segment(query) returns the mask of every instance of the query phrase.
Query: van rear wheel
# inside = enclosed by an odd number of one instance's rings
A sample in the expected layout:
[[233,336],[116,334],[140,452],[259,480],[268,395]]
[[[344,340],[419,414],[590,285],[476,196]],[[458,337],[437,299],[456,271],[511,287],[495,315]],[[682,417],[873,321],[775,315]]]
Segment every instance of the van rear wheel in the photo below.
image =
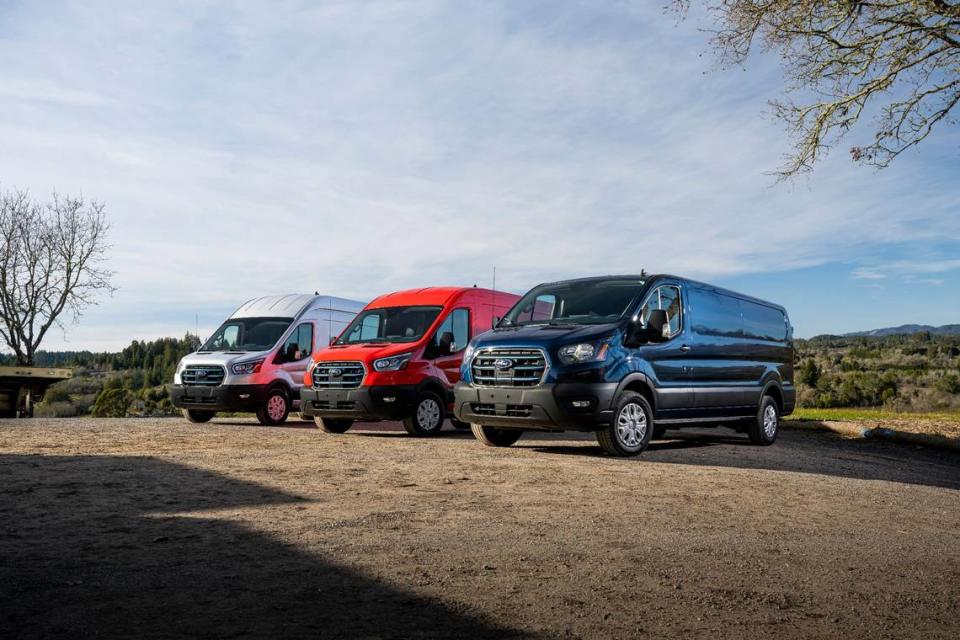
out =
[[327,433],[340,434],[344,433],[350,429],[354,421],[351,419],[344,419],[322,418],[317,415],[314,419],[315,425],[323,431]]
[[216,412],[207,410],[184,409],[182,412],[183,416],[191,423],[198,424],[207,423],[215,416]]
[[275,388],[269,391],[260,408],[256,411],[256,415],[260,424],[267,426],[275,426],[284,423],[288,417],[290,404],[286,391],[281,388]]
[[404,427],[409,434],[420,437],[427,437],[435,435],[440,432],[445,418],[445,406],[439,395],[431,391],[423,391],[418,397],[412,415],[402,421]]
[[473,434],[476,439],[485,445],[495,447],[507,447],[512,445],[518,441],[523,434],[521,430],[502,429],[476,424],[471,424],[470,427]]
[[775,399],[769,395],[765,395],[761,400],[756,419],[750,423],[747,433],[751,442],[756,445],[764,446],[768,446],[774,443],[778,435],[780,418],[778,405]]
[[653,420],[653,413],[648,402],[641,394],[634,392],[624,392],[618,398],[613,418],[610,424],[602,430],[597,432],[597,438],[598,442],[605,452],[611,455],[622,457],[638,455],[646,448],[652,437],[655,428]]

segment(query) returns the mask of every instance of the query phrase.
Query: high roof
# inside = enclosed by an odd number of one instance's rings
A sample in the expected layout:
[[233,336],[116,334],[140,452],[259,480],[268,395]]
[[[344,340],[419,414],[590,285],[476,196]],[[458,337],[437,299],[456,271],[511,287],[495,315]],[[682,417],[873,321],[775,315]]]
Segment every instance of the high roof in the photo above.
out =
[[490,290],[472,287],[461,287],[439,286],[399,291],[379,296],[370,303],[368,307],[421,306],[443,306],[459,295],[468,292],[477,292],[494,293]]
[[241,305],[231,316],[232,318],[255,317],[272,317],[295,318],[308,309],[334,309],[356,313],[365,305],[361,302],[336,297],[305,294],[286,294],[284,295],[267,296],[250,300]]

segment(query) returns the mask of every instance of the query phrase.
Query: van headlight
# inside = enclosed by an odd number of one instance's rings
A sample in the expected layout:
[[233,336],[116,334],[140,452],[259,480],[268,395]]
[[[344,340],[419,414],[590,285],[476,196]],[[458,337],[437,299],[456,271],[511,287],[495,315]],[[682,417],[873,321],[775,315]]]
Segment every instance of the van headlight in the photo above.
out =
[[471,341],[468,345],[464,352],[462,361],[464,365],[469,364],[476,350],[474,343]]
[[589,362],[595,362],[604,360],[606,356],[609,344],[605,342],[603,343],[581,343],[563,346],[558,351],[558,356],[562,363],[568,365]]
[[233,364],[231,367],[231,372],[235,375],[249,375],[260,372],[264,359],[255,360]]
[[396,371],[404,369],[411,358],[412,354],[410,353],[403,354],[380,359],[373,361],[373,367],[377,372]]

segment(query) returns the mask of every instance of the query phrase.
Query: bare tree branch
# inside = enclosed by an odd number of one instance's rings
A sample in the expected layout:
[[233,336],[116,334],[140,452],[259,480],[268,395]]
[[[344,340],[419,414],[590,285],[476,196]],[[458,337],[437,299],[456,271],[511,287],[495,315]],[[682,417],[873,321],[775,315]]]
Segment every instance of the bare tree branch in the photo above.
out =
[[61,316],[67,311],[76,323],[84,309],[94,304],[101,293],[115,291],[111,284],[112,272],[105,268],[107,224],[103,204],[54,194],[51,204],[43,205],[33,202],[26,192],[0,193],[0,337],[14,351],[18,364],[31,366],[38,347],[52,326],[61,326]]
[[[723,64],[743,65],[757,42],[763,51],[778,51],[790,82],[787,98],[771,102],[774,116],[785,123],[794,140],[794,147],[778,174],[782,180],[810,170],[821,157],[852,132],[866,113],[872,120],[873,134],[867,143],[850,147],[852,160],[880,168],[887,167],[900,153],[925,141],[937,127],[958,123],[952,112],[960,100],[960,1],[938,0],[702,0],[718,25],[712,39]],[[670,6],[685,15],[692,0],[672,0]]]

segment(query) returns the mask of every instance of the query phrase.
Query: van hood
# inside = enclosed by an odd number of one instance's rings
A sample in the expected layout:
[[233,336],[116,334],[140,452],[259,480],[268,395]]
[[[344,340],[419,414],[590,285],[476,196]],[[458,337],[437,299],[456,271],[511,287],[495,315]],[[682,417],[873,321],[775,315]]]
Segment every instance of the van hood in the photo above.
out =
[[226,368],[235,363],[266,358],[272,353],[272,350],[258,352],[195,352],[187,355],[181,361],[182,366],[193,365],[220,365]]
[[480,335],[475,338],[473,343],[475,348],[494,346],[516,347],[533,346],[551,349],[574,343],[601,339],[609,337],[620,329],[620,323],[606,323],[597,325],[530,325],[526,326],[498,328]]
[[334,345],[323,348],[315,354],[313,361],[360,361],[368,364],[377,359],[417,351],[420,347],[420,342],[410,343],[365,343],[345,345]]

